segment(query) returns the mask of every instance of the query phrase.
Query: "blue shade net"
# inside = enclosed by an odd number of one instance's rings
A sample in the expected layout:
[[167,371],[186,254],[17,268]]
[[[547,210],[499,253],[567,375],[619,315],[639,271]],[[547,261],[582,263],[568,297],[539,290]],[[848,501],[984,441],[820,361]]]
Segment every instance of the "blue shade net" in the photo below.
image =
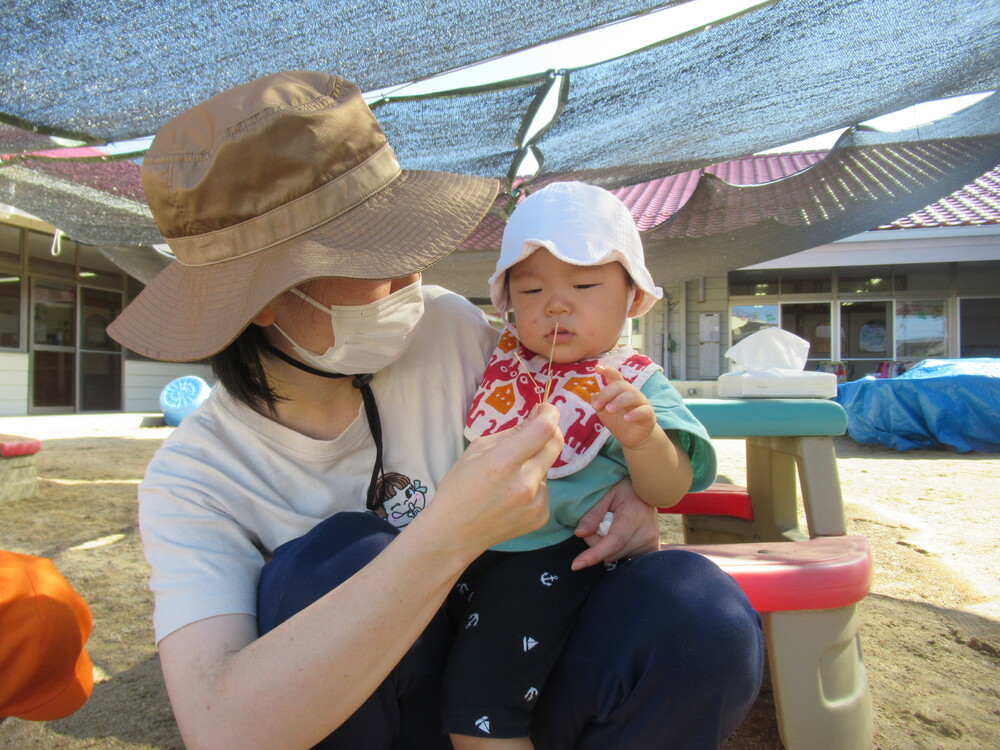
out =
[[[542,167],[522,189],[529,191],[554,179],[581,179],[611,188],[694,170],[858,123],[930,99],[998,89],[1000,82],[1000,4],[992,0],[783,0],[758,5],[735,17],[632,54],[588,67],[491,84],[480,89],[413,98],[392,87],[570,35],[677,2],[540,0],[353,3],[339,0],[278,0],[269,3],[166,0],[117,4],[87,0],[53,3],[12,0],[0,37],[0,201],[49,221],[81,244],[95,245],[134,277],[147,282],[166,261],[149,247],[162,242],[146,207],[139,179],[141,153],[118,159],[39,157],[34,150],[59,147],[52,135],[98,144],[151,135],[171,116],[228,87],[286,68],[335,72],[386,96],[372,105],[405,169],[445,170],[507,179],[529,149]],[[886,135],[854,129],[817,165],[785,180],[748,189],[703,174],[691,199],[666,223],[646,233],[647,254],[670,272],[663,282],[717,273],[789,254],[891,222],[956,190],[1000,163],[1000,109],[993,96],[951,121]],[[550,85],[560,93],[557,115],[548,128],[528,138],[524,126]],[[490,221],[499,222],[511,199],[504,195]]]
[[168,118],[220,91],[280,70],[317,70],[343,75],[366,91],[409,82],[675,3],[646,0],[503,0],[438,0],[431,2],[332,0],[136,0],[112,3],[105,0],[67,0],[63,2],[7,0],[0,40],[0,112],[35,127],[96,142],[124,140],[153,134]]
[[918,449],[949,449],[959,452],[1000,452],[1000,358],[967,358],[958,360],[923,360],[898,377],[878,379],[871,377],[839,385],[836,399],[848,414],[848,435],[859,443],[879,444],[902,451]]

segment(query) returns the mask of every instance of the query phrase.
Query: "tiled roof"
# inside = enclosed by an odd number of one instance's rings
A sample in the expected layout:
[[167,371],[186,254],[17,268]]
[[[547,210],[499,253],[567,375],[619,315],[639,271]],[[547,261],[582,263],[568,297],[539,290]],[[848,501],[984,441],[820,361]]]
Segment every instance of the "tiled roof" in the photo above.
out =
[[891,223],[876,228],[880,230],[990,225],[1000,224],[1000,165],[959,190],[919,211],[910,214]]
[[[989,225],[1000,224],[1000,165],[963,188],[921,210],[875,229],[881,230]],[[702,170],[693,170],[651,181],[612,190],[630,210],[639,230],[645,231],[669,219],[690,197],[698,182]],[[767,183],[790,176],[817,163],[827,154],[824,150],[809,152],[751,156],[708,167],[703,170],[735,185],[750,185]],[[467,249],[480,249],[500,247],[504,224],[490,216],[462,246]]]
[[[702,170],[694,170],[636,185],[623,187],[612,191],[629,208],[640,231],[649,229],[670,218],[690,197],[697,185]],[[825,151],[747,157],[707,167],[703,171],[714,175],[733,185],[752,185],[764,183],[787,177],[813,165],[825,156]]]

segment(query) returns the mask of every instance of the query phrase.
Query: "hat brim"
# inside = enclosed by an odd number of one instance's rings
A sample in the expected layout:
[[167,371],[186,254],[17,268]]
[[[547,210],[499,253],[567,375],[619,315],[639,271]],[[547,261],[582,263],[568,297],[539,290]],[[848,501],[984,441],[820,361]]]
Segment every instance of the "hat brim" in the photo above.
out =
[[296,237],[247,256],[210,265],[189,268],[175,260],[157,276],[107,328],[110,335],[126,347],[148,358],[171,361],[194,361],[213,355],[233,341],[259,312],[281,293],[306,281],[320,278],[391,279],[421,272],[450,253],[466,239],[492,207],[500,184],[496,180],[432,171],[404,171],[390,186],[343,214]]
[[[94,671],[92,661],[86,650],[86,644],[93,627],[92,615],[86,602],[60,577],[48,581],[49,586],[55,585],[58,590],[56,596],[47,595],[46,609],[49,613],[58,612],[58,619],[53,619],[52,627],[58,640],[49,643],[46,664],[56,673],[57,679],[54,692],[49,692],[50,675],[36,675],[35,693],[27,697],[21,704],[11,707],[10,715],[26,720],[39,721],[49,721],[63,718],[75,712],[90,698],[94,683]],[[68,656],[75,654],[71,673]]]
[[73,678],[69,679],[59,692],[44,703],[27,710],[19,711],[16,715],[20,719],[35,721],[51,721],[64,718],[75,712],[85,704],[92,693],[94,681],[93,664],[85,649],[81,647],[79,656],[75,665]]

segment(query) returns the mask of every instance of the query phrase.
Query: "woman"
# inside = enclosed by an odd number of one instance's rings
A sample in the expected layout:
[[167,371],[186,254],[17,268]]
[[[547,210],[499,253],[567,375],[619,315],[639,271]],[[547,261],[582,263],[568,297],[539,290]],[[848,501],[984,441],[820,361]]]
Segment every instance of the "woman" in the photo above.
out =
[[[332,75],[281,73],[231,89],[179,115],[159,132],[143,164],[143,183],[153,215],[178,259],[160,274],[108,329],[119,342],[149,357],[172,360],[212,359],[222,384],[196,413],[187,417],[154,457],[140,490],[140,523],[156,601],[154,621],[165,681],[182,734],[189,747],[308,747],[324,739],[326,747],[447,747],[438,727],[436,683],[450,631],[439,608],[465,566],[492,544],[541,526],[547,516],[543,476],[561,448],[554,410],[542,407],[518,430],[475,441],[463,454],[463,415],[496,337],[477,310],[456,295],[419,285],[419,272],[454,249],[489,210],[498,189],[494,181],[438,173],[402,171],[356,86]],[[677,746],[712,746],[732,731],[752,702],[761,678],[762,642],[758,620],[733,582],[697,555],[655,553],[624,563],[582,616],[539,713],[538,747],[642,747],[641,737],[662,744],[665,731],[677,734]],[[579,557],[585,565],[639,554],[656,547],[655,520],[625,486],[598,505],[577,531],[594,545]],[[617,514],[613,533],[602,539],[594,533],[609,506]]]

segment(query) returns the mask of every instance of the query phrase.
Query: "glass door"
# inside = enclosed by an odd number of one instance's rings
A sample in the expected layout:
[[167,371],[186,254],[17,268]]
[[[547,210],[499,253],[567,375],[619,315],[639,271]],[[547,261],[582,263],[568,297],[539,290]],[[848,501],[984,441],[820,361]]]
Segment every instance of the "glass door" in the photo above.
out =
[[75,285],[39,281],[34,284],[32,294],[31,347],[31,413],[73,413],[76,404],[75,393],[76,289]]
[[83,287],[80,294],[80,406],[79,411],[119,411],[122,407],[122,359],[120,346],[106,334],[106,327],[122,308],[122,293]]
[[809,349],[804,369],[808,371],[820,369],[820,362],[832,360],[832,345],[833,327],[831,317],[831,303],[825,302],[784,303],[780,305],[781,313],[781,328],[790,332],[809,342]]
[[893,359],[892,349],[893,333],[893,307],[890,301],[846,301],[841,303],[840,312],[843,351],[841,357],[846,367],[849,380],[855,380],[870,374],[879,374],[881,364]]

